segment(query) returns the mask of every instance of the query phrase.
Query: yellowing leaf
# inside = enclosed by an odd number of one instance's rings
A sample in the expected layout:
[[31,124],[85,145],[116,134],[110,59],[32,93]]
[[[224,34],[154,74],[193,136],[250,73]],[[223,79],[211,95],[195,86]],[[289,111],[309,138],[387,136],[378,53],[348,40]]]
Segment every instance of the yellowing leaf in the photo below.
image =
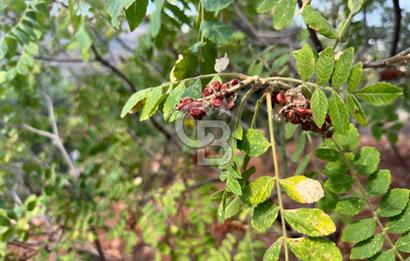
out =
[[262,176],[253,181],[249,183],[249,185],[244,188],[243,191],[242,199],[247,203],[254,206],[264,201],[271,195],[274,185],[274,181],[275,181],[274,177],[268,176]]
[[291,238],[287,241],[289,245],[291,250],[299,260],[304,261],[342,261],[342,255],[340,251],[337,247],[334,242],[320,238],[308,238],[305,237],[301,238]]
[[279,180],[281,186],[290,198],[291,198],[297,202],[302,203],[313,203],[319,201],[324,195],[324,191],[321,185],[318,181],[308,178],[304,176],[295,176],[285,179]]
[[328,235],[335,232],[336,228],[331,218],[325,213],[321,210],[316,208],[311,209],[309,208],[298,208],[300,209],[286,210],[284,212],[284,216],[287,223],[296,231],[302,234],[315,237]]

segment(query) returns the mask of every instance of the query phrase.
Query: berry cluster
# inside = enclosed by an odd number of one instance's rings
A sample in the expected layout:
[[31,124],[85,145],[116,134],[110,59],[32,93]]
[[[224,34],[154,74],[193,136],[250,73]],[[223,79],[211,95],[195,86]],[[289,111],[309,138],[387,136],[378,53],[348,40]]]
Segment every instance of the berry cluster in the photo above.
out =
[[290,89],[285,92],[283,91],[274,93],[272,102],[282,106],[279,111],[279,114],[283,116],[285,120],[294,124],[300,124],[303,130],[307,130],[319,133],[325,137],[330,138],[333,133],[330,129],[332,125],[331,124],[331,120],[328,114],[322,127],[317,126],[314,122],[312,117],[312,112],[310,108],[310,101],[298,90]]
[[215,79],[210,85],[206,85],[202,93],[202,97],[199,99],[194,99],[191,97],[186,97],[180,100],[179,104],[176,107],[177,110],[182,111],[191,115],[194,119],[199,120],[203,118],[206,114],[208,109],[218,109],[224,107],[229,110],[232,110],[235,106],[236,94],[230,91],[231,88],[239,84],[238,80],[235,79],[225,83],[221,83]]

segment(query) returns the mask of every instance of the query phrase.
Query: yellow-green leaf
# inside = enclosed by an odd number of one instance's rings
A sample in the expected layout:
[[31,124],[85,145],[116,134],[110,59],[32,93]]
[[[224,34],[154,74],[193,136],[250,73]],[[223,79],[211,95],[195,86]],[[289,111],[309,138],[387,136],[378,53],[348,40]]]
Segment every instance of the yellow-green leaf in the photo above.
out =
[[402,89],[392,84],[384,82],[380,82],[375,84],[356,91],[355,92],[360,98],[373,105],[377,106],[381,106],[389,104],[393,102],[397,98],[402,95]]
[[299,260],[304,261],[342,261],[342,255],[340,251],[334,242],[321,238],[308,238],[304,237],[302,238],[291,238],[287,241],[289,245],[291,250]]
[[356,90],[360,83],[362,79],[363,67],[363,66],[362,62],[360,62],[356,64],[351,70],[348,81],[348,90],[351,92]]
[[266,200],[271,194],[274,186],[274,181],[275,181],[274,177],[268,176],[262,176],[251,182],[243,189],[243,193],[242,197],[243,201],[253,206],[257,205],[262,202]]
[[347,109],[342,99],[337,92],[333,90],[331,94],[331,96],[329,100],[329,112],[332,122],[333,125],[336,131],[337,132],[344,136],[348,135],[349,129],[349,117]]
[[333,49],[332,47],[328,47],[322,51],[319,55],[319,57],[316,63],[316,83],[319,85],[324,85],[328,82],[331,77],[334,68]]
[[302,49],[293,52],[293,55],[296,61],[296,68],[298,72],[302,79],[302,80],[306,81],[310,79],[313,75],[315,70],[315,58],[312,50],[308,44],[305,44]]
[[336,39],[337,38],[337,34],[334,28],[329,24],[327,19],[322,16],[319,12],[315,10],[309,5],[308,5],[304,7],[302,15],[305,22],[309,27],[323,35],[327,37],[332,39]]
[[254,208],[252,217],[251,221],[252,227],[256,230],[260,232],[264,232],[271,227],[274,222],[278,216],[279,208],[271,202],[269,201],[265,201]]
[[334,70],[332,78],[332,86],[336,87],[340,87],[343,84],[347,82],[350,72],[352,65],[352,64],[354,57],[354,48],[350,47],[343,52],[336,61]]
[[325,213],[321,210],[316,208],[311,209],[309,208],[298,208],[300,209],[286,210],[284,212],[284,217],[287,223],[296,231],[302,234],[315,237],[328,235],[335,232],[336,228],[331,218]]
[[322,127],[325,121],[326,116],[327,114],[328,106],[328,102],[327,98],[325,94],[320,88],[316,88],[312,96],[311,101],[311,106],[313,119],[315,123],[318,127]]
[[289,178],[279,180],[280,185],[290,198],[297,202],[302,203],[312,203],[316,202],[321,199],[324,195],[323,189],[321,185],[318,181],[308,178],[304,176],[294,176]]
[[272,244],[265,253],[263,257],[263,261],[277,261],[279,258],[281,248],[283,240],[284,239],[280,238]]

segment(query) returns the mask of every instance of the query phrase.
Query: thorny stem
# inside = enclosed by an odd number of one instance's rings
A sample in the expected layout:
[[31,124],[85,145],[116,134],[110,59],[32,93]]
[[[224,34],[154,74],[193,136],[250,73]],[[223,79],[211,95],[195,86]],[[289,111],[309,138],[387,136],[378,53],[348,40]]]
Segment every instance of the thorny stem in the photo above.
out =
[[284,240],[285,258],[286,261],[288,261],[289,260],[287,244],[287,237],[286,226],[284,218],[284,211],[281,194],[281,190],[279,182],[279,171],[277,158],[276,151],[273,122],[272,107],[272,100],[271,93],[268,91],[266,94],[266,98],[268,114],[269,133],[270,135],[272,154],[272,158],[274,163],[275,181],[277,191],[277,195],[279,207],[281,218],[282,228],[282,232]]
[[387,241],[393,251],[398,258],[402,261],[404,260],[403,258],[396,248],[394,244],[387,233],[382,223],[378,217],[374,208],[372,204],[367,196],[366,191],[360,181],[357,175],[354,170],[354,168],[350,162],[344,155],[343,149],[340,146],[332,137],[332,141],[335,145],[340,154],[342,159],[348,167],[351,173],[354,178],[359,190],[366,202],[373,217],[376,221],[383,235]]

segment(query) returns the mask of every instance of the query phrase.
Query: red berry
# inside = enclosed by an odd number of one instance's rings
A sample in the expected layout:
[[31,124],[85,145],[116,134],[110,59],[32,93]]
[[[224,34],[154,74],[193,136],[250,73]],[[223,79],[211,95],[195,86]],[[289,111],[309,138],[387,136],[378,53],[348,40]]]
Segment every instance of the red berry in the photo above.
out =
[[282,92],[281,92],[277,94],[275,98],[276,98],[277,103],[282,104],[280,105],[284,105],[288,102],[286,102],[286,97],[284,93]]
[[238,84],[239,83],[237,79],[233,79],[232,81],[231,79],[231,85],[233,86]]
[[220,87],[220,91],[225,91],[229,89],[228,85],[225,83],[223,83]]
[[206,113],[203,107],[192,107],[189,112],[192,117],[197,120],[199,120],[203,118],[203,115],[204,117]]
[[220,82],[216,80],[212,82],[212,87],[215,89],[213,90],[219,91],[220,87]]
[[302,108],[295,108],[295,111],[300,114],[304,116],[308,116],[311,115],[311,111],[310,109]]
[[212,93],[212,88],[208,85],[207,84],[203,91],[203,97],[206,97],[211,95]]
[[213,98],[210,102],[212,106],[217,108],[221,106],[223,104],[223,100],[220,98],[215,98],[217,97]]
[[184,110],[189,110],[190,105],[193,100],[191,97],[186,97],[182,99],[181,99],[179,103],[176,107],[177,110],[186,111]]

